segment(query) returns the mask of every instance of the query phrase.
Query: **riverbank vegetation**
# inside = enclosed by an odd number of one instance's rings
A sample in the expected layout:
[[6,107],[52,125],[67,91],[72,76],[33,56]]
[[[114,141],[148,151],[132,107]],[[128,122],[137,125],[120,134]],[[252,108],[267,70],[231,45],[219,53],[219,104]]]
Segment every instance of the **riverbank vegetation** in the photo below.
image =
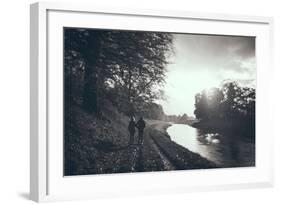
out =
[[242,134],[246,138],[254,140],[255,138],[255,89],[248,87],[243,87],[238,83],[234,81],[224,81],[220,88],[213,88],[208,90],[204,90],[200,93],[195,96],[195,109],[194,113],[199,122],[193,124],[193,126],[201,129],[206,131],[227,133],[238,134]]

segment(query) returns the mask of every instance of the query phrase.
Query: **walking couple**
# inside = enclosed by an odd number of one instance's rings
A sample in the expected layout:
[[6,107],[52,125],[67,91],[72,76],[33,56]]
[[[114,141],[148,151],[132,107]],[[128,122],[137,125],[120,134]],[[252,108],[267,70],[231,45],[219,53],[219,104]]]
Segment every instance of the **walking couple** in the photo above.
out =
[[130,134],[129,146],[130,145],[134,143],[135,129],[136,127],[138,130],[138,142],[139,144],[143,144],[143,135],[144,129],[146,125],[144,119],[143,121],[143,117],[140,117],[138,121],[136,122],[135,123],[135,118],[133,117],[132,116],[128,126],[128,130]]

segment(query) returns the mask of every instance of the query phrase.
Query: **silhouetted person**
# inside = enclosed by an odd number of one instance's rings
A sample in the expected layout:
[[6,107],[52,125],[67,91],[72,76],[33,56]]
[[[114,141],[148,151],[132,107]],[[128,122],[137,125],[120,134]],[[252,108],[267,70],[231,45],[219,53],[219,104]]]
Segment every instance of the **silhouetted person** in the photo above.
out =
[[134,117],[131,117],[131,119],[128,126],[128,130],[130,134],[129,145],[134,143],[134,139],[135,131],[136,123]]
[[139,144],[143,144],[143,135],[144,129],[146,125],[146,124],[142,117],[141,116],[136,125],[136,126],[138,129]]

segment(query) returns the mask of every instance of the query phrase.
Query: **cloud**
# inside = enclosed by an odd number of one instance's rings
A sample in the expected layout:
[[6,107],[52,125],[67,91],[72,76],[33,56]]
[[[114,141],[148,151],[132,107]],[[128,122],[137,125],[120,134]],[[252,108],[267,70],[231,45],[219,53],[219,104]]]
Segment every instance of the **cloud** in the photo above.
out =
[[240,41],[236,43],[239,45],[236,51],[235,51],[237,55],[241,57],[241,60],[245,60],[250,58],[254,58],[255,56],[255,38],[245,37],[240,37],[239,39]]
[[175,45],[176,61],[181,61],[186,65],[186,69],[206,69],[206,68],[215,70],[219,68],[235,70],[238,72],[249,72],[248,70],[250,69],[255,70],[255,64],[251,63],[251,67],[246,67],[242,65],[247,64],[247,61],[252,62],[255,57],[255,37],[218,36],[210,35],[205,35],[175,34]]

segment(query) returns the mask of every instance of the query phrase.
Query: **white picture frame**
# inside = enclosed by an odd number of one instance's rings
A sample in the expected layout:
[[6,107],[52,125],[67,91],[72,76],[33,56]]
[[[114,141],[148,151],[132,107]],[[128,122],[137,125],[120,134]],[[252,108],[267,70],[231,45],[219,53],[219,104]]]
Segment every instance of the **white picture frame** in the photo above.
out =
[[[30,199],[38,202],[47,201],[122,196],[145,194],[170,193],[193,191],[218,190],[242,188],[265,187],[273,186],[273,134],[270,128],[270,117],[265,108],[271,105],[269,100],[271,95],[270,89],[271,83],[270,79],[273,74],[272,60],[273,32],[273,19],[269,17],[247,16],[222,14],[170,11],[165,11],[117,8],[98,8],[92,4],[55,3],[39,2],[31,5],[30,20],[30,118]],[[59,122],[62,118],[62,67],[62,28],[66,26],[139,30],[199,33],[229,35],[244,35],[257,36],[257,113],[256,166],[252,168],[237,168],[202,170],[195,170],[147,173],[86,176],[64,177],[62,173],[62,122]],[[149,187],[145,182],[150,182]],[[99,19],[94,23],[93,19]]]

